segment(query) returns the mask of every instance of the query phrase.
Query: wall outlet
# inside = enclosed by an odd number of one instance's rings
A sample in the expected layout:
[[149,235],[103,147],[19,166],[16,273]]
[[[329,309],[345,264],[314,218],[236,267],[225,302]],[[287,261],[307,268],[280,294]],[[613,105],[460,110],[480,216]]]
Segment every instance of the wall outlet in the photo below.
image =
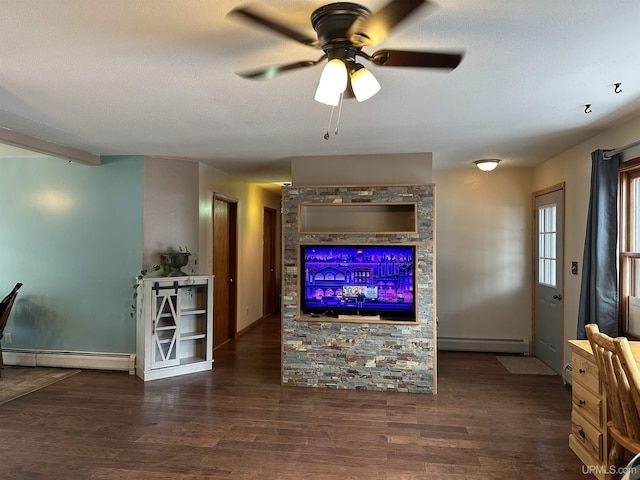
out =
[[5,333],[4,336],[4,342],[7,344],[11,344],[12,342],[12,334],[10,333]]

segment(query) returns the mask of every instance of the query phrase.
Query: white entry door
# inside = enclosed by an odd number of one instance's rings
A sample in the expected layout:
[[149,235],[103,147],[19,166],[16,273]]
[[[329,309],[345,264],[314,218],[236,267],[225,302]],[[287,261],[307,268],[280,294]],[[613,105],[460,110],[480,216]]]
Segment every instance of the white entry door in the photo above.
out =
[[534,333],[535,355],[557,372],[562,374],[563,336],[563,309],[562,305],[563,283],[563,249],[564,211],[564,190],[561,189],[535,196],[535,259],[534,263],[535,277],[534,293],[535,301],[534,305],[535,313],[534,319],[535,325]]

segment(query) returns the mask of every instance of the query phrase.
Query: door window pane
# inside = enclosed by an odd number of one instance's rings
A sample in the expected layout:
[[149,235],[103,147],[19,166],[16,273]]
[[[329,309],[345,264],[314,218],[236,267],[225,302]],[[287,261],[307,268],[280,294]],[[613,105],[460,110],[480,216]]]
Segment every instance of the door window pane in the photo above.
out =
[[629,187],[629,202],[628,206],[629,210],[629,251],[634,252],[640,252],[640,178],[636,177],[631,179]]
[[538,210],[538,257],[539,283],[556,288],[556,273],[557,263],[556,240],[557,231],[556,228],[556,214],[557,208],[556,204],[541,206]]

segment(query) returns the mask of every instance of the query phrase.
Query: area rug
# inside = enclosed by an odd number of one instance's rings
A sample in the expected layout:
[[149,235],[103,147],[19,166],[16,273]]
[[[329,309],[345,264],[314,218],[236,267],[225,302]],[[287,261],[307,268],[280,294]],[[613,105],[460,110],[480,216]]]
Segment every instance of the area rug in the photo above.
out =
[[50,368],[38,367],[27,367],[11,366],[5,365],[0,378],[0,404],[2,404],[52,384],[77,373],[81,371],[76,369]]
[[539,359],[537,357],[527,356],[497,356],[498,361],[512,374],[544,375],[559,375]]

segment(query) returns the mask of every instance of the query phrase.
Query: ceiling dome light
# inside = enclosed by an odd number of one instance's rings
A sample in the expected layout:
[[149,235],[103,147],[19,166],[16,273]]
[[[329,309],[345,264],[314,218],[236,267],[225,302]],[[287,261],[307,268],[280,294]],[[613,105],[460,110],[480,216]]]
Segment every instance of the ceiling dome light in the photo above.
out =
[[487,172],[494,170],[498,165],[501,161],[498,159],[482,159],[480,160],[473,161],[477,168],[482,171]]
[[329,61],[322,71],[314,99],[318,102],[333,106],[337,106],[341,95],[347,87],[348,77],[346,66],[342,60],[336,58]]
[[362,102],[370,98],[378,92],[382,88],[372,73],[361,64],[355,64],[355,65],[350,74],[351,84],[354,94],[358,102]]

